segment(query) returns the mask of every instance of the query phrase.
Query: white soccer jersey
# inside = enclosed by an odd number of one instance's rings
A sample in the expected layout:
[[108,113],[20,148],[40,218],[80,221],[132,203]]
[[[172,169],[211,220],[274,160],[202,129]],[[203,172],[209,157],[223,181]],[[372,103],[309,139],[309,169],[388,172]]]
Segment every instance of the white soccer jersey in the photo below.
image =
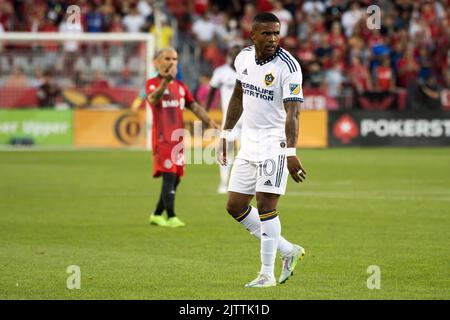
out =
[[236,58],[235,65],[237,76],[237,81],[241,82],[243,93],[243,121],[241,137],[241,147],[237,157],[249,161],[262,161],[284,152],[286,145],[285,125],[286,115],[283,101],[298,101],[303,102],[302,81],[302,72],[299,64],[293,56],[282,48],[278,48],[275,54],[265,61],[256,61],[255,48],[251,46],[242,50]]
[[229,64],[225,64],[214,70],[212,77],[210,81],[210,87],[221,89],[220,90],[222,113],[226,115],[228,104],[232,95],[235,86],[236,80],[236,72]]

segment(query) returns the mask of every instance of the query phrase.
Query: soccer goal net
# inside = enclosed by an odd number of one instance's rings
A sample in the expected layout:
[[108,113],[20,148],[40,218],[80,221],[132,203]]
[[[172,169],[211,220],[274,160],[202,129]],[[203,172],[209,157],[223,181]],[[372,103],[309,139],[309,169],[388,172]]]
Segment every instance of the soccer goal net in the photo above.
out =
[[18,32],[0,33],[1,52],[0,57],[0,108],[88,108],[97,107],[128,108],[145,83],[146,78],[153,72],[152,58],[154,54],[154,46],[153,37],[149,34],[111,33],[87,33],[65,32],[61,31],[57,33],[44,33]]
[[[74,30],[65,30],[60,28],[60,32],[43,32],[39,33],[27,32],[12,32],[0,33],[0,112],[7,110],[9,114],[16,110],[59,110],[71,110],[73,117],[73,145],[78,146],[145,146],[150,147],[151,114],[144,99],[137,99],[147,80],[154,72],[153,59],[155,48],[153,35],[146,33],[85,33]],[[120,118],[120,112],[128,111],[135,101],[140,102],[139,125],[136,119],[126,119],[118,124],[114,121],[113,144],[106,135],[102,136],[102,121],[109,123],[107,118],[112,112],[116,118]],[[92,129],[90,133],[84,128],[80,129],[79,115],[84,116],[82,124],[92,120]],[[103,125],[107,130],[111,125]]]

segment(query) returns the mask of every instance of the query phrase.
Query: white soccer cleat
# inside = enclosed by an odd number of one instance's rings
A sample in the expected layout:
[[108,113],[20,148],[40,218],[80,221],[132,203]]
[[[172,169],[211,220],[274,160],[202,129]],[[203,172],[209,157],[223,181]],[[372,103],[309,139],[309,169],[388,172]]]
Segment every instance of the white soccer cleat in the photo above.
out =
[[274,276],[272,275],[266,274],[259,272],[257,278],[245,285],[245,287],[252,288],[256,288],[269,287],[276,286],[276,281]]
[[286,282],[290,277],[294,275],[294,273],[293,272],[296,266],[298,261],[303,259],[305,255],[305,250],[301,246],[295,245],[294,244],[293,250],[288,254],[282,257],[282,270],[281,274],[279,278],[279,283],[282,284]]

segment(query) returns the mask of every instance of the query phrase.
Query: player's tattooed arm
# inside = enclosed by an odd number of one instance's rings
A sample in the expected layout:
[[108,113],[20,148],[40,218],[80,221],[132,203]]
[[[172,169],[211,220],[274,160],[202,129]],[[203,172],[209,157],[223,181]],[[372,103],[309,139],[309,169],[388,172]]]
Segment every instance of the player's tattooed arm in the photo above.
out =
[[[299,101],[285,101],[284,105],[286,112],[286,119],[285,130],[287,141],[287,148],[295,148],[297,143],[297,139],[299,130],[299,112],[301,104]],[[295,156],[287,156],[287,167],[290,174],[293,180],[298,183],[303,181],[306,177],[306,171],[302,165],[299,158]]]
[[147,99],[150,104],[154,105],[158,104],[161,100],[165,90],[166,90],[167,86],[170,81],[164,78],[163,78],[159,85],[154,92],[150,93],[147,97]]
[[285,130],[287,141],[287,148],[294,148],[296,147],[299,129],[299,116],[301,103],[298,101],[285,101],[284,105],[286,112],[286,119]]
[[200,105],[196,102],[194,102],[189,105],[187,105],[187,108],[191,110],[200,120],[209,126],[213,128],[218,128],[214,121],[210,118],[206,110]]
[[227,112],[224,126],[223,130],[229,130],[233,129],[236,124],[241,116],[243,111],[243,95],[242,86],[240,82],[236,82],[233,92],[232,96],[231,96]]
[[154,105],[159,103],[161,100],[165,90],[166,90],[168,84],[176,77],[177,69],[177,64],[175,63],[170,63],[165,70],[160,70],[160,75],[162,79],[157,89],[152,93],[147,96],[147,99],[149,103]]

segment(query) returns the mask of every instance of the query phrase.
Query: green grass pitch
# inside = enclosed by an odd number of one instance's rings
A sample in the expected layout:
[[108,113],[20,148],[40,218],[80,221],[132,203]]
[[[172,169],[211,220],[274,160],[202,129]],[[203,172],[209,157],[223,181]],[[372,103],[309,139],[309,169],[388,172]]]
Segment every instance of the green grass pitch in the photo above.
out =
[[[278,209],[281,219],[283,236],[306,247],[306,257],[298,266],[294,277],[285,284],[266,289],[247,289],[243,285],[254,278],[259,268],[259,242],[225,212],[226,196],[216,194],[218,166],[189,165],[177,195],[176,212],[188,225],[184,229],[169,229],[150,226],[147,221],[158,197],[161,181],[151,178],[151,153],[143,151],[120,151],[0,152],[0,299],[291,299],[450,299],[450,148],[372,148],[353,149],[299,150],[302,161],[308,172],[307,182],[298,185],[289,181],[287,195],[281,198]],[[66,289],[68,265],[78,265],[81,271],[81,290]],[[380,266],[381,289],[367,289],[367,268],[372,265]],[[276,273],[278,277],[281,265],[277,256]]]

